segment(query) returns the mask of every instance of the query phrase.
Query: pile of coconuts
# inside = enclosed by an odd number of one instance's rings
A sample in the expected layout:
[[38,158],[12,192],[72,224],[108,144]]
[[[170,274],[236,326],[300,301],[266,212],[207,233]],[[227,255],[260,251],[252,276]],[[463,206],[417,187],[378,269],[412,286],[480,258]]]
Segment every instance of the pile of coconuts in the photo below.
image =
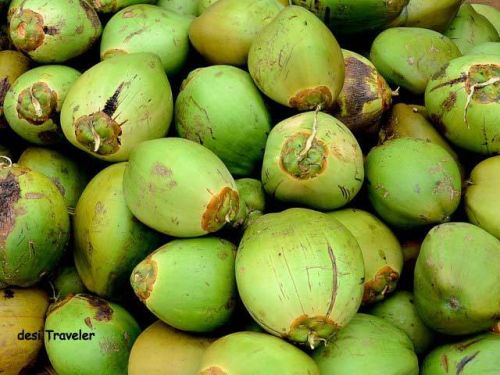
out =
[[0,0],[0,374],[119,375],[390,375],[499,374],[500,363],[500,4],[496,1],[423,0]]

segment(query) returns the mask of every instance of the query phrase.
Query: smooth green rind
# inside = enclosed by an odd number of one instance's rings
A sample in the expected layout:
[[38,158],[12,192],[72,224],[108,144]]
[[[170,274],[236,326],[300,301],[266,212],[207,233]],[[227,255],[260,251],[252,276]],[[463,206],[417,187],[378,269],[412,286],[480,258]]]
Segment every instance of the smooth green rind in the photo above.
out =
[[100,55],[102,60],[121,54],[147,52],[156,54],[160,59],[167,75],[176,74],[185,65],[189,51],[189,44],[188,31],[193,17],[182,16],[173,11],[169,11],[153,5],[141,4],[128,7],[115,14],[105,25],[102,35],[100,47]]
[[500,185],[500,155],[498,155],[484,160],[475,166],[471,173],[470,179],[467,182],[464,199],[466,213],[471,223],[476,225],[489,232],[500,240],[500,202],[498,199],[498,188]]
[[221,327],[229,321],[235,306],[236,290],[234,271],[234,263],[236,246],[225,240],[214,237],[174,240],[159,248],[135,267],[130,277],[131,285],[139,298],[153,314],[174,328],[192,332],[209,332]]
[[370,53],[370,59],[382,76],[391,84],[402,87],[417,95],[423,94],[430,78],[444,65],[454,58],[461,56],[460,51],[449,38],[435,31],[421,28],[407,27],[395,27],[386,30],[379,34],[373,42]]
[[241,66],[246,65],[250,46],[258,34],[284,7],[276,0],[219,0],[192,22],[189,32],[190,41],[198,52],[211,64],[223,64]]
[[471,48],[467,53],[467,55],[495,55],[500,56],[500,42],[486,42],[477,45]]
[[468,55],[453,60],[432,77],[427,86],[425,94],[425,105],[432,122],[449,141],[458,146],[470,151],[487,155],[500,153],[500,107],[498,103],[500,92],[500,56],[492,55]]
[[463,54],[467,54],[469,50],[475,46],[485,42],[496,42],[500,41],[500,38],[498,33],[494,26],[488,21],[488,19],[475,11],[471,4],[463,4],[460,8],[457,15],[452,21],[444,33],[448,37],[454,42]]
[[355,238],[347,229],[336,220],[322,213],[302,208],[293,208],[282,212],[263,215],[256,220],[247,228],[239,245],[236,260],[236,279],[240,296],[245,306],[253,318],[268,332],[295,342],[316,347],[320,341],[328,341],[340,329],[347,325],[360,306],[363,292],[364,274],[363,257]]
[[160,234],[147,227],[136,219],[127,207],[124,196],[122,184],[126,163],[118,163],[107,167],[101,171],[89,182],[79,200],[75,211],[73,223],[74,244],[73,253],[75,264],[84,284],[88,290],[102,297],[109,298],[117,298],[127,283],[133,268],[152,251],[158,247],[162,240]]
[[158,0],[88,0],[93,6],[97,12],[105,14],[110,13],[114,13],[123,8],[137,4],[154,4]]
[[498,275],[498,264],[500,264],[500,241],[492,235],[480,228],[469,223],[446,223],[435,227],[428,233],[423,242],[416,264],[414,276],[414,283],[415,305],[420,316],[426,325],[438,332],[450,335],[460,335],[471,334],[483,331],[493,326],[498,319],[498,314],[500,310],[500,286]]
[[135,342],[130,353],[127,375],[191,375],[196,374],[200,364],[202,356],[206,349],[215,339],[197,335],[192,335],[185,332],[179,331],[167,325],[161,321],[156,321],[142,332]]
[[197,374],[202,375],[263,375],[276,374],[299,375],[320,375],[319,369],[312,359],[301,350],[286,342],[270,335],[264,333],[243,331],[235,333],[222,337],[209,346],[203,356]]
[[66,244],[69,238],[70,224],[68,212],[63,197],[57,188],[49,178],[37,172],[14,164],[11,168],[0,164],[0,284],[4,286],[10,285],[28,287],[35,284],[44,276],[53,270],[61,258]]
[[459,168],[454,160],[445,149],[438,145],[414,138],[400,138],[389,141],[372,149],[367,156],[365,166],[369,199],[375,210],[383,220],[393,226],[403,228],[411,228],[423,225],[449,221],[451,215],[458,207],[461,195],[461,177]]
[[266,192],[278,200],[303,204],[309,207],[322,210],[331,210],[343,206],[352,200],[360,190],[363,183],[364,175],[362,151],[356,139],[349,129],[338,120],[327,114],[320,112],[305,112],[284,120],[274,127],[268,137],[262,168],[261,179]]
[[397,285],[403,266],[403,255],[399,241],[392,232],[383,222],[373,215],[366,211],[355,209],[345,209],[328,213],[329,216],[335,218],[353,234],[359,245],[363,255],[365,276],[363,303],[366,304],[374,303],[385,298],[387,294],[393,292]]
[[338,333],[335,340],[327,345],[319,348],[312,355],[322,374],[352,374],[375,375],[385,374],[390,375],[419,375],[418,359],[414,351],[412,342],[403,331],[379,317],[358,313],[347,326]]
[[416,354],[425,354],[433,343],[434,337],[433,331],[426,326],[419,316],[414,305],[414,298],[412,293],[402,290],[396,292],[385,300],[373,306],[368,312],[369,314],[380,317],[390,323],[404,331],[413,342]]
[[47,65],[32,69],[19,76],[5,96],[4,107],[4,115],[11,129],[24,139],[32,143],[41,145],[59,143],[63,138],[61,132],[59,120],[59,114],[70,89],[81,75],[77,70],[63,65]]
[[398,16],[403,9],[407,4],[409,0],[397,0],[393,1],[379,0],[310,0],[293,0],[292,3],[306,8],[313,12],[331,28],[334,32],[344,34],[361,34],[370,31],[375,31],[380,29]]
[[156,4],[157,6],[167,10],[170,10],[182,15],[193,16],[198,16],[198,7],[200,0],[158,0]]
[[43,174],[51,179],[63,196],[67,206],[70,210],[75,208],[79,198],[85,187],[89,179],[87,174],[83,168],[74,160],[69,157],[54,150],[35,147],[28,147],[20,156],[17,163],[21,165]]
[[12,0],[8,11],[9,35],[17,49],[27,53],[35,62],[48,63],[63,62],[80,55],[89,49],[102,33],[102,26],[97,14],[91,5],[85,0],[72,1],[62,0]]
[[494,26],[498,34],[500,35],[500,9],[494,7],[489,5],[483,4],[471,4],[474,10],[478,13],[487,18],[490,23]]
[[415,27],[431,29],[442,32],[446,29],[449,24],[456,15],[463,0],[436,0],[432,1],[426,0],[410,0],[407,5],[402,11],[397,18],[392,21],[388,26],[389,27],[405,26],[406,27]]
[[[127,160],[132,149],[142,141],[163,137],[168,131],[173,113],[173,99],[170,85],[159,58],[151,53],[135,53],[117,56],[98,63],[84,73],[74,84],[68,94],[61,110],[61,126],[65,136],[73,145],[99,159],[116,162]],[[99,117],[108,119],[109,131],[118,132],[110,135],[100,134],[100,138],[96,137],[97,121]],[[77,136],[78,130],[86,129],[81,123],[90,126],[94,137],[83,141]],[[109,143],[111,150],[105,147]]]
[[267,138],[272,126],[271,117],[259,91],[246,71],[230,66],[219,65],[193,70],[183,82],[175,104],[175,123],[177,132],[179,136],[201,144],[212,151],[221,159],[232,174],[239,176],[249,176],[259,167],[263,157]]
[[422,370],[421,375],[446,375],[451,374],[474,375],[496,375],[500,366],[500,335],[491,333],[470,338],[453,344],[445,345],[435,349],[426,357],[422,365]]
[[71,294],[85,293],[87,291],[75,267],[71,265],[63,268],[59,271],[57,277],[53,281],[54,288],[56,296],[56,300],[62,299]]
[[236,186],[240,195],[240,199],[245,202],[247,208],[251,211],[257,211],[264,212],[266,206],[265,195],[263,187],[261,181],[256,179],[250,178],[243,178],[235,180]]
[[[261,91],[270,98],[280,104],[300,110],[311,110],[319,106],[323,109],[330,108],[335,102],[342,88],[344,80],[344,63],[341,49],[332,33],[315,15],[302,7],[294,6],[288,6],[283,9],[255,38],[250,48],[248,59],[248,69],[254,81]],[[292,49],[290,45],[291,40],[295,41]]]
[[123,186],[126,201],[129,208],[138,219],[150,227],[163,233],[178,237],[194,237],[217,231],[226,223],[235,218],[239,207],[239,198],[234,180],[222,161],[211,151],[195,142],[180,138],[164,138],[141,143],[132,151],[124,176]]
[[[128,357],[133,344],[140,332],[140,327],[131,315],[119,305],[108,302],[100,298],[85,294],[72,295],[50,306],[45,325],[44,343],[50,362],[59,375],[80,375],[95,374],[122,375],[127,372]],[[55,333],[79,334],[95,334],[87,340],[53,338]],[[49,339],[49,331],[53,331]]]

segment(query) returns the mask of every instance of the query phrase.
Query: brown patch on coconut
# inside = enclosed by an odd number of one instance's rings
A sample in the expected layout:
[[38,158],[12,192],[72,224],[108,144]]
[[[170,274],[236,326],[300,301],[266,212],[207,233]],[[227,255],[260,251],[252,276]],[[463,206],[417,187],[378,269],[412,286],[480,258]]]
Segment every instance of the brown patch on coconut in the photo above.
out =
[[228,187],[224,187],[219,193],[213,194],[201,219],[201,228],[208,233],[215,232],[223,225],[230,222],[236,218],[239,210],[239,196],[238,192]]

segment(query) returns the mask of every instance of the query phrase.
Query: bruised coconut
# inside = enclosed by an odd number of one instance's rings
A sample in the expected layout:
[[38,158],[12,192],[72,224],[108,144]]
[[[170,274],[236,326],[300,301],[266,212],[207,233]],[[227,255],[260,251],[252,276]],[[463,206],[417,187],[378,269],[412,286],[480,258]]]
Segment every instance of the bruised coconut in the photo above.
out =
[[20,332],[42,335],[44,324],[45,313],[49,304],[49,299],[47,294],[43,290],[37,289],[29,289],[7,288],[0,290],[0,339],[2,343],[0,347],[0,373],[3,375],[17,375],[23,373],[28,373],[28,369],[33,366],[36,360],[43,343],[41,336],[37,339],[18,339]]
[[143,259],[160,244],[162,239],[160,234],[147,227],[136,219],[127,207],[124,196],[122,184],[126,163],[118,163],[109,166],[101,171],[89,182],[79,200],[74,215],[73,228],[74,240],[73,253],[75,264],[84,284],[89,291],[106,298],[117,298],[127,283],[131,272],[135,265]]
[[151,53],[132,53],[113,57],[96,64],[82,75],[71,88],[61,109],[61,127],[68,141],[78,148],[99,159],[116,162],[127,160],[133,147],[142,141],[162,137],[168,132],[173,112],[173,99],[170,85],[159,58]]
[[500,283],[498,283],[498,264],[500,264],[500,241],[492,235],[480,228],[469,223],[455,223],[442,224],[435,227],[427,234],[422,245],[416,264],[414,276],[414,283],[415,305],[419,315],[427,326],[441,333],[449,335],[464,335],[484,331],[498,324],[500,308]]
[[312,359],[304,352],[290,344],[268,334],[256,332],[236,332],[223,337],[211,344],[203,354],[200,365],[196,373],[200,375],[244,375],[267,374],[295,374],[320,375],[319,369]]
[[359,245],[363,255],[365,273],[365,277],[363,301],[364,304],[371,304],[382,300],[390,293],[394,291],[397,285],[403,266],[403,254],[398,240],[392,232],[384,223],[368,212],[356,209],[346,209],[338,211],[331,212],[327,215],[337,220],[347,228],[355,237]]
[[[328,28],[312,13],[302,7],[294,6],[287,6],[257,35],[250,48],[248,59],[248,68],[251,75],[256,84],[263,93],[273,100],[283,105],[303,111],[318,108],[327,109],[333,106],[341,90],[344,80],[344,64],[341,50],[335,38]],[[292,40],[293,48],[289,47]]]
[[498,155],[484,160],[475,166],[471,173],[470,178],[467,183],[464,200],[466,213],[470,222],[484,229],[496,237],[500,240],[500,202],[498,199],[498,188],[500,185],[500,155]]
[[428,83],[425,94],[425,106],[433,123],[449,141],[455,145],[470,151],[487,155],[495,154],[500,152],[500,106],[498,106],[498,98],[500,94],[500,56],[492,55],[468,55],[453,60],[441,68]]
[[352,200],[362,187],[364,175],[362,152],[356,139],[349,129],[338,120],[327,114],[318,111],[299,114],[284,120],[274,127],[268,137],[261,174],[261,179],[266,192],[278,200],[303,204],[315,209],[330,210],[343,206]]
[[423,225],[450,221],[450,216],[458,207],[461,195],[461,177],[459,168],[455,161],[443,147],[420,139],[410,138],[401,138],[388,141],[381,145],[373,148],[367,156],[365,164],[368,194],[371,203],[375,210],[385,222],[393,226],[403,228],[411,228]]
[[500,357],[498,354],[500,351],[500,335],[492,333],[488,333],[474,337],[458,342],[441,346],[435,349],[426,356],[422,365],[422,375],[472,374],[482,375],[483,374],[496,374],[500,366]]
[[197,143],[182,138],[162,138],[141,143],[133,150],[124,175],[123,185],[125,198],[129,208],[138,219],[150,227],[166,234],[178,237],[194,237],[217,231],[236,217],[239,207],[239,195],[233,178],[221,160],[210,150]]
[[46,65],[29,70],[19,77],[7,93],[4,103],[4,111],[5,117],[11,129],[24,139],[32,143],[43,145],[58,143],[63,139],[59,121],[59,116],[64,101],[71,87],[81,75],[77,70],[66,66],[58,65]]
[[63,62],[80,55],[89,49],[102,33],[102,27],[98,15],[92,6],[85,0],[72,1],[62,0],[52,0],[48,2],[44,0],[13,0],[10,4],[8,15],[10,38],[17,49],[27,54],[36,62],[43,63]]
[[221,327],[229,321],[235,307],[236,289],[234,270],[234,263],[236,246],[228,241],[214,237],[204,237],[192,239],[179,239],[171,241],[154,252],[135,267],[130,277],[130,281],[135,293],[153,314],[174,328],[192,332],[209,332]]
[[[70,295],[50,306],[46,319],[44,341],[47,354],[51,364],[59,375],[112,374],[126,374],[129,354],[133,344],[140,332],[140,327],[131,315],[124,309],[118,305],[88,294]],[[76,335],[81,339],[67,339],[54,337],[55,333]],[[52,330],[52,337],[47,333]]]
[[[146,52],[154,53],[160,58],[166,73],[170,76],[179,72],[186,62],[189,51],[189,45],[188,30],[193,18],[177,14],[173,11],[169,11],[153,5],[140,4],[138,5],[130,6],[115,14],[106,24],[102,35],[100,47],[100,57],[104,60],[117,55],[129,53]],[[143,26],[148,23],[148,28]]]
[[383,113],[391,106],[393,93],[383,77],[377,71],[374,65],[367,59],[357,53],[346,50],[342,50],[345,66],[345,79],[343,87],[337,100],[337,108],[333,113],[335,117],[344,123],[347,127],[353,131],[370,131],[372,127],[377,125]]
[[[191,375],[196,374],[200,364],[202,356],[206,349],[215,339],[202,336],[197,336],[172,328],[161,321],[157,321],[148,327],[139,335],[132,348],[129,359],[128,368],[128,375]],[[168,362],[168,366],[164,365]]]
[[354,236],[338,221],[322,213],[308,209],[295,208],[276,213],[263,215],[247,228],[239,245],[236,261],[236,279],[240,296],[245,306],[255,321],[268,332],[296,343],[306,344],[313,348],[332,339],[336,332],[346,326],[359,308],[363,293],[364,275],[363,256]]
[[44,276],[55,268],[62,256],[69,237],[70,224],[69,217],[63,197],[55,185],[48,177],[24,167],[16,165],[0,164],[0,287],[8,285],[27,287],[35,284]]

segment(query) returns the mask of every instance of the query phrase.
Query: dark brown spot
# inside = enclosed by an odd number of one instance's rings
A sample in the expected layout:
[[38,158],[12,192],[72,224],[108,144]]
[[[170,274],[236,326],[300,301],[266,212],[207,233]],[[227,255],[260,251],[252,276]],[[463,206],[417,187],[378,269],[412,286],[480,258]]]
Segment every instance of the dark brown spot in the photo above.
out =
[[481,341],[483,339],[481,338],[475,338],[465,342],[454,345],[457,350],[461,352],[465,350],[472,345],[477,343]]
[[455,91],[450,91],[449,95],[443,103],[442,106],[443,107],[445,111],[451,111],[456,103],[457,95]]
[[52,35],[50,36],[57,35],[59,33],[59,29],[57,27],[53,26],[43,26],[43,32],[47,35]]
[[3,113],[3,105],[6,93],[10,88],[10,84],[7,77],[3,77],[5,78],[0,79],[0,117]]
[[452,86],[458,83],[466,82],[467,80],[467,74],[462,74],[460,77],[444,82],[435,86],[430,90],[431,92],[442,87],[448,86]]
[[93,325],[92,324],[91,319],[90,317],[86,317],[84,320],[84,323],[91,329],[93,329]]
[[443,354],[440,359],[441,365],[446,373],[448,373],[449,369],[448,358],[446,354]]
[[372,279],[365,281],[364,287],[363,304],[369,304],[380,301],[384,298],[386,294],[392,292],[396,287],[400,276],[399,273],[393,270],[390,266],[385,266],[377,272]]
[[14,292],[12,289],[5,289],[3,290],[4,298],[6,299],[10,299],[14,298],[15,293]]
[[238,192],[228,187],[224,187],[219,193],[212,195],[212,197],[208,203],[205,211],[202,216],[201,223],[201,228],[208,233],[214,232],[220,229],[224,224],[233,220],[237,215],[239,208],[239,197]]
[[446,63],[432,76],[432,79],[435,80],[439,79],[445,76],[446,71],[449,65],[449,63]]
[[116,110],[119,104],[118,99],[121,92],[124,86],[124,84],[122,81],[113,94],[106,102],[104,108],[102,112],[103,112],[110,117],[112,117]]
[[94,296],[90,295],[86,295],[86,299],[91,306],[96,309],[95,316],[94,314],[94,319],[98,321],[108,321],[112,320],[113,310],[108,302],[101,298]]
[[20,197],[20,187],[16,177],[9,171],[6,177],[0,180],[0,244],[4,244],[8,236],[14,227],[16,219],[15,206]]
[[479,353],[479,351],[478,351],[473,354],[465,357],[461,359],[457,365],[456,370],[456,375],[460,375],[463,371],[465,366],[473,360]]
[[304,89],[298,92],[292,97],[289,100],[289,106],[297,109],[301,111],[306,110],[311,110],[317,108],[318,106],[324,109],[328,109],[332,107],[334,103],[333,100],[333,96],[329,88],[325,86],[319,86],[317,87]]
[[92,6],[85,0],[79,0],[81,6],[85,12],[87,17],[90,21],[92,25],[96,30],[100,30],[101,28],[101,23],[99,18],[96,12]]

